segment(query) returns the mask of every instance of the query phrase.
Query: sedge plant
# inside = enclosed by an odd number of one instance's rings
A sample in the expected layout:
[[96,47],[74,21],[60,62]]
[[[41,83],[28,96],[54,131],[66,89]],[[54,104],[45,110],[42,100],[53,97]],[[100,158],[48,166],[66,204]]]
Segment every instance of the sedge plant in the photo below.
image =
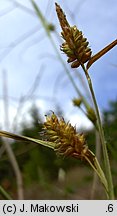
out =
[[[112,177],[111,172],[109,159],[107,149],[106,142],[102,125],[99,110],[94,91],[90,75],[89,74],[88,70],[91,65],[108,51],[116,45],[117,45],[117,39],[94,56],[92,56],[92,51],[90,47],[89,48],[89,43],[80,30],[75,26],[70,26],[66,18],[66,16],[60,6],[56,3],[56,9],[58,17],[62,30],[61,34],[64,40],[64,42],[61,46],[61,50],[67,55],[68,59],[68,63],[71,63],[71,67],[74,68],[81,66],[85,74],[89,87],[92,96],[93,104],[94,102],[95,114],[96,118],[95,118],[98,131],[99,131],[100,138],[102,146],[104,159],[105,167],[106,178],[108,187],[108,198],[110,199],[114,199],[114,194]],[[88,62],[86,66],[85,65],[86,62]]]
[[[107,196],[107,199],[114,200],[114,194],[113,183],[109,159],[107,149],[105,137],[102,124],[98,106],[93,87],[92,81],[88,71],[92,64],[116,45],[117,45],[117,40],[114,41],[106,47],[92,57],[92,51],[87,40],[83,35],[81,31],[75,26],[70,26],[63,11],[59,5],[55,2],[57,15],[60,23],[62,30],[61,34],[64,41],[61,47],[62,52],[66,54],[68,58],[67,62],[71,64],[71,68],[77,68],[81,66],[86,77],[89,87],[91,93],[92,99],[94,106],[94,110],[90,106],[86,106],[87,117],[92,121],[95,127],[99,134],[103,152],[103,156],[105,165],[104,170],[101,168],[101,164],[99,163],[95,153],[90,150],[84,134],[77,132],[76,127],[72,126],[69,122],[65,122],[64,118],[58,118],[53,111],[51,115],[47,116],[45,121],[43,125],[43,130],[42,132],[43,140],[40,140],[24,136],[17,135],[6,131],[0,131],[0,136],[11,138],[17,140],[32,142],[38,144],[43,145],[50,148],[54,150],[57,155],[61,155],[63,157],[73,157],[79,160],[83,160],[89,163],[91,167],[97,174],[104,187],[105,192]],[[82,98],[78,99],[74,99],[73,104],[79,107],[82,102]],[[4,190],[0,190],[0,191],[6,199],[10,198]],[[39,10],[36,8],[37,12]]]

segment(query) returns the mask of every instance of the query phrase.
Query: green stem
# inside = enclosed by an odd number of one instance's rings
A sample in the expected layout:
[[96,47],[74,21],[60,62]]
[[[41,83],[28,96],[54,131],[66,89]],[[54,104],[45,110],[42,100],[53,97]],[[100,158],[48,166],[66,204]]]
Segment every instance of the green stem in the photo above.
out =
[[[96,157],[94,157],[93,162],[92,164],[92,161],[90,159],[90,157],[89,159],[86,155],[85,158],[88,162],[90,165],[94,170],[97,174],[101,181],[105,189],[105,190],[107,197],[108,198],[109,198],[108,191],[109,190],[107,180],[103,171]],[[92,155],[94,154],[90,151],[90,152]]]
[[12,200],[11,196],[4,190],[2,186],[0,186],[0,194],[7,200]]
[[98,107],[95,95],[93,88],[91,79],[88,73],[88,71],[85,67],[84,64],[81,64],[82,67],[85,73],[88,83],[92,97],[95,108],[97,119],[98,128],[100,136],[100,138],[102,146],[104,158],[105,168],[107,181],[108,183],[109,192],[108,190],[109,199],[114,199],[114,193],[113,184],[111,171],[109,159],[107,149],[106,143],[104,135],[104,133],[102,125],[100,116]]

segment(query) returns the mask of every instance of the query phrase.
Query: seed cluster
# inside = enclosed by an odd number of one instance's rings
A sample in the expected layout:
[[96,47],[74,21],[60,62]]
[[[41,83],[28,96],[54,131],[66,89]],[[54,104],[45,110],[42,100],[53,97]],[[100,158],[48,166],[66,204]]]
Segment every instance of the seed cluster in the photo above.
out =
[[44,122],[44,131],[45,135],[49,141],[56,143],[55,147],[55,151],[60,155],[67,156],[75,156],[79,158],[83,158],[86,153],[87,155],[88,147],[86,144],[85,138],[83,134],[80,134],[76,132],[76,128],[72,126],[68,121],[67,124],[63,118],[59,119],[57,117],[53,112],[51,116],[46,116],[46,122]]
[[59,5],[56,2],[56,10],[61,27],[63,31],[61,33],[62,36],[65,41],[61,46],[61,50],[67,55],[68,59],[68,63],[72,63],[71,66],[72,68],[76,68],[78,67],[82,64],[88,61],[91,57],[92,52],[90,48],[88,46],[89,43],[85,37],[83,36],[82,31],[79,31],[76,26],[70,26],[66,18],[66,16],[63,12]]

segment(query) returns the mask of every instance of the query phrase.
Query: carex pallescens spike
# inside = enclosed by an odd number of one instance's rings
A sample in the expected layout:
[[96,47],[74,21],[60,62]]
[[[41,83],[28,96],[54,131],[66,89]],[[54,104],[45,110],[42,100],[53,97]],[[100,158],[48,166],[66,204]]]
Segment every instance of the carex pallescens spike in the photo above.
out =
[[76,128],[71,125],[70,122],[65,122],[64,118],[60,118],[60,120],[53,112],[52,115],[48,116],[46,116],[46,120],[44,123],[44,134],[48,141],[56,143],[55,144],[55,150],[58,155],[67,156],[72,156],[81,159],[85,159],[85,157],[87,157],[91,156],[91,160],[93,159],[86,143],[85,137],[83,133],[77,133]]
[[75,26],[70,26],[66,18],[66,16],[60,6],[56,3],[55,2],[57,15],[62,29],[62,30],[61,34],[65,42],[61,45],[61,50],[67,55],[68,59],[68,63],[71,63],[71,67],[74,68],[76,68],[88,61],[91,57],[92,52],[88,45],[89,43],[85,37],[83,36],[82,31],[81,31]]

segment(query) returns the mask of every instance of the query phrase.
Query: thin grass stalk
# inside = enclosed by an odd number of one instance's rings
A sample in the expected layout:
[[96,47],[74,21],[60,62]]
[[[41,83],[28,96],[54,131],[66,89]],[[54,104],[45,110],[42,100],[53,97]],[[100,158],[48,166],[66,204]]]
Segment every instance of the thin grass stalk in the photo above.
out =
[[[97,158],[99,163],[101,164],[101,147],[100,138],[99,134],[97,130],[95,130],[95,144],[96,148],[95,152],[96,158]],[[96,173],[97,172],[94,172],[93,181],[91,192],[91,200],[95,198],[96,193],[98,189],[98,184],[99,182],[98,177]]]
[[[3,142],[3,144],[8,155],[9,159],[10,162],[13,168],[16,178],[17,187],[18,199],[22,199],[24,198],[23,187],[23,181],[22,176],[20,171],[19,166],[15,157],[14,153],[10,144],[7,139],[4,139]],[[9,122],[8,105],[8,93],[7,76],[6,71],[3,71],[3,98],[4,104],[5,120],[5,125],[8,131],[9,127]]]
[[81,64],[82,68],[85,73],[88,83],[89,87],[92,97],[96,113],[97,118],[97,122],[100,136],[100,140],[101,140],[102,147],[104,158],[105,169],[107,181],[108,183],[109,192],[108,190],[109,195],[109,199],[113,200],[114,198],[114,193],[113,184],[111,171],[109,159],[107,149],[106,142],[103,129],[102,125],[99,111],[95,95],[93,88],[92,82],[89,74],[87,69],[85,68],[84,64]]
[[7,190],[3,190],[5,189],[1,186],[0,187],[0,194],[7,200],[12,200],[12,197],[5,191]]
[[92,164],[88,157],[85,157],[85,158],[90,165],[93,169],[95,172],[99,177],[105,189],[106,195],[107,195],[107,199],[109,199],[109,192],[108,183],[104,173],[100,166],[100,165],[96,157],[95,158],[95,167],[94,164]]

